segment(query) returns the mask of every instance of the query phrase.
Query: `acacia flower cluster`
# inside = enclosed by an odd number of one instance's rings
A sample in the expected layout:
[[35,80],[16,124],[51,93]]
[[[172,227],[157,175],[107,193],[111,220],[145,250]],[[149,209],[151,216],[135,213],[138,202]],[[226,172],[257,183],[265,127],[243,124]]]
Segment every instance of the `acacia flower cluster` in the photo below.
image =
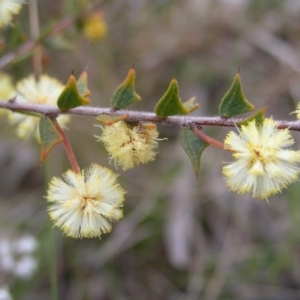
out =
[[252,192],[253,197],[265,199],[279,192],[297,179],[300,169],[296,164],[300,162],[300,151],[295,151],[287,149],[294,143],[288,129],[277,129],[277,123],[272,119],[264,119],[263,125],[259,126],[254,120],[247,124],[242,126],[238,136],[234,131],[229,132],[225,140],[225,149],[231,150],[236,161],[223,167],[223,172],[227,177],[227,184],[231,190],[241,194]]
[[[49,104],[56,105],[57,100],[64,88],[64,85],[56,79],[48,76],[49,75],[42,75],[37,79],[32,75],[18,82],[16,86],[16,95],[17,93],[16,101],[21,103],[40,104]],[[27,139],[31,137],[35,137],[39,142],[39,127],[38,127],[40,119],[39,116],[18,113],[14,113],[9,115],[10,120],[12,124],[17,124],[17,134],[20,138]],[[61,115],[56,119],[62,128],[66,128],[66,126],[70,119],[70,117],[66,115]]]
[[24,2],[23,0],[0,0],[0,28],[1,28],[9,24],[11,21],[13,17],[13,15],[15,15],[19,13],[21,9],[21,7]]
[[[55,177],[51,180],[46,197],[50,204],[48,210],[49,214],[55,225],[63,230],[67,236],[78,238],[86,237],[88,238],[101,236],[101,234],[109,232],[112,228],[111,223],[120,219],[123,215],[122,210],[125,192],[117,182],[117,175],[108,169],[93,163],[88,169],[78,172],[79,168],[67,171],[61,178]],[[158,132],[154,124],[132,124],[121,121],[105,127],[101,138],[116,165],[121,165],[124,170],[131,168],[141,163],[146,163],[155,159],[156,154],[153,149],[157,147]],[[56,105],[58,99],[66,87],[57,80],[46,75],[37,78],[30,76],[17,83],[15,88],[16,94],[15,103],[42,104]],[[33,113],[21,113],[15,112],[9,114],[10,123],[17,124],[17,133],[20,138],[28,139],[33,136],[40,141],[39,126],[40,116]],[[58,115],[57,120],[57,126],[64,128],[70,117],[66,115]]]
[[61,178],[55,177],[51,180],[46,198],[50,203],[48,210],[51,218],[54,222],[55,226],[59,227],[64,231],[67,236],[78,238],[86,237],[87,238],[100,237],[102,233],[107,233],[111,231],[111,222],[119,220],[123,215],[122,210],[125,192],[117,182],[117,175],[110,170],[97,164],[93,164],[88,168],[78,173],[70,170],[63,174]]
[[121,166],[125,170],[132,168],[136,165],[147,163],[155,159],[156,153],[154,150],[158,145],[157,138],[158,140],[158,132],[155,124],[144,125],[146,124],[131,125],[123,121],[119,121],[110,125],[106,125],[103,130],[101,137],[96,136],[98,140],[103,142],[106,149],[110,156],[110,160],[113,160],[116,166]]
[[[1,72],[0,73],[0,99],[4,100],[8,100],[13,98],[15,95],[15,89],[11,78],[8,74]],[[4,115],[9,113],[9,111],[1,109],[0,110],[0,115]]]
[[[65,114],[68,110],[78,106],[78,94],[86,93],[87,87],[82,79],[72,85],[68,83],[66,87],[57,80],[46,75],[37,78],[30,76],[18,82],[15,89],[16,99],[8,104],[38,104],[42,106],[46,104],[55,105],[65,113],[47,112],[52,117],[47,121],[52,122],[55,133],[53,138],[43,142],[44,133],[41,139],[42,146],[63,142],[73,170],[69,170],[60,177],[53,177],[49,185],[46,198],[49,202],[48,211],[54,225],[62,229],[67,236],[75,238],[88,238],[99,237],[103,234],[111,231],[112,223],[121,219],[125,192],[117,181],[117,175],[110,170],[95,163],[85,170],[80,171],[73,152],[65,134],[60,127],[65,128],[70,116]],[[189,133],[180,141],[186,143],[189,155],[193,163],[193,159],[202,153],[198,148],[198,143],[191,142],[195,136],[203,140],[208,144],[212,144],[220,148],[231,151],[235,161],[227,164],[223,168],[223,173],[226,177],[226,182],[230,189],[239,194],[252,193],[253,197],[265,199],[280,192],[290,184],[297,180],[300,170],[297,165],[300,161],[300,151],[294,151],[289,148],[294,142],[288,129],[279,129],[277,123],[271,118],[266,118],[258,124],[255,119],[240,127],[237,133],[230,131],[225,139],[224,144],[198,132],[197,119],[191,117]],[[109,154],[109,159],[114,162],[115,166],[127,170],[141,164],[145,164],[155,159],[158,145],[159,135],[155,124],[142,122],[150,121],[159,122],[171,122],[173,115],[165,117],[166,107],[169,103],[169,99],[163,106],[157,113],[162,113],[163,117],[156,113],[153,119],[135,118],[118,114],[110,120],[110,113],[114,113],[117,108],[107,113],[103,119],[97,117],[98,121],[106,124],[102,129],[102,136],[96,136],[97,140],[103,142],[105,148]],[[18,125],[17,130],[19,137],[27,139],[33,135],[39,140],[39,126],[41,110],[35,110],[38,114],[28,111],[25,107],[13,108],[23,113],[10,113],[9,117],[12,123]],[[116,102],[125,88],[132,88],[132,70],[129,78],[118,90]],[[300,119],[300,104],[297,105],[296,115]],[[228,105],[224,105],[225,114]],[[52,118],[57,115],[57,121]],[[176,122],[182,126],[189,126]],[[83,105],[79,100],[79,106]],[[166,98],[164,94],[162,101]],[[176,90],[176,86],[171,87]]]
[[8,74],[1,72],[0,73],[0,99],[4,100],[8,100],[14,97],[15,95],[15,91],[13,83],[11,78]]

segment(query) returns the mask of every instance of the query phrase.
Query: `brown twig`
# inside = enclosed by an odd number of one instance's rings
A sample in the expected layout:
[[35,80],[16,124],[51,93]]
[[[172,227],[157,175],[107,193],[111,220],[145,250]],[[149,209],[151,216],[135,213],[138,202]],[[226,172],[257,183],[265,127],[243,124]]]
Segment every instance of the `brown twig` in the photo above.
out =
[[[106,114],[112,116],[122,116],[128,114],[128,121],[137,122],[139,121],[144,122],[150,122],[175,125],[185,126],[189,127],[193,125],[201,126],[206,125],[228,127],[236,127],[238,123],[243,121],[243,118],[231,118],[227,119],[219,116],[210,117],[202,116],[172,116],[165,118],[160,118],[155,115],[155,113],[138,111],[124,110],[119,110],[115,111],[110,108],[106,108],[83,106],[75,108],[65,111],[61,111],[57,106],[51,105],[32,104],[20,103],[16,100],[6,101],[0,99],[0,108],[5,108],[17,112],[32,112],[51,117],[65,114],[70,115],[85,116],[96,117],[101,114]],[[279,129],[288,128],[289,130],[300,131],[300,121],[292,121],[276,120]]]

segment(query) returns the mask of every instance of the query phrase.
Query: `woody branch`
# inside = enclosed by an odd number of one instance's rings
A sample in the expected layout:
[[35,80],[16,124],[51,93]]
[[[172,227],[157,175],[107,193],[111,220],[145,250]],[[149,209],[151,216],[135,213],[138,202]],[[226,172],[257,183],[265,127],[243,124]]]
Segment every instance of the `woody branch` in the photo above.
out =
[[[83,116],[96,117],[101,114],[107,114],[113,116],[119,116],[128,115],[127,121],[137,121],[150,122],[175,125],[186,126],[190,127],[194,124],[201,125],[219,126],[228,127],[236,127],[238,123],[243,121],[243,118],[229,118],[229,119],[218,116],[209,117],[205,116],[170,116],[166,118],[158,118],[155,113],[149,112],[126,110],[115,110],[111,108],[103,108],[99,107],[83,106],[67,110],[68,111],[61,111],[57,106],[51,105],[46,105],[19,103],[16,99],[8,101],[0,99],[0,108],[8,109],[15,112],[31,112],[51,117],[55,117],[59,115],[64,114],[79,116]],[[289,130],[300,131],[300,121],[274,120],[278,123],[278,128],[288,128]]]

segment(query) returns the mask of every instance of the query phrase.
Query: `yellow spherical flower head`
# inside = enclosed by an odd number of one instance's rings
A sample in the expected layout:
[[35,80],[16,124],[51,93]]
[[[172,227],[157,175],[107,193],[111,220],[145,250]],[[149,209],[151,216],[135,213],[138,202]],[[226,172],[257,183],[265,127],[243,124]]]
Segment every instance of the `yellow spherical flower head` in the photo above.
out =
[[21,7],[24,2],[23,0],[0,0],[0,28],[4,27],[5,26],[11,22],[13,15],[15,15],[19,13],[21,9]]
[[296,180],[300,170],[296,165],[300,160],[300,151],[295,151],[287,149],[294,143],[288,129],[277,129],[277,123],[272,119],[265,119],[261,126],[256,125],[255,119],[242,127],[239,135],[231,131],[227,136],[225,140],[225,149],[233,150],[233,156],[238,160],[223,167],[223,172],[227,177],[227,184],[231,190],[241,194],[252,192],[253,197],[257,197],[262,199],[266,199],[270,196],[276,194]]
[[134,167],[135,165],[144,164],[155,159],[156,153],[153,149],[157,148],[158,144],[157,140],[158,134],[155,124],[151,124],[143,125],[144,124],[132,125],[123,121],[119,121],[110,125],[106,125],[103,130],[102,136],[97,138],[103,142],[106,149],[110,155],[110,159],[113,160],[116,166],[122,166],[123,170],[126,170]]
[[[37,79],[32,75],[16,83],[16,88],[17,96],[16,101],[20,103],[55,105],[59,96],[64,89],[64,85],[56,79],[52,78],[47,75],[43,75]],[[37,116],[31,116],[27,114],[14,113],[10,115],[10,121],[14,124],[18,124],[17,133],[19,137],[24,139],[28,139],[33,136],[39,141],[39,124],[40,118]],[[66,126],[70,119],[70,117],[66,115],[61,115],[56,119],[62,128],[66,128]]]
[[54,222],[55,226],[60,227],[64,232],[68,236],[76,238],[87,238],[100,237],[101,234],[110,232],[112,227],[110,222],[119,220],[123,215],[122,210],[125,192],[117,182],[117,175],[110,170],[93,163],[89,168],[78,173],[70,170],[63,174],[62,179],[55,177],[51,180],[46,198],[50,203],[48,210],[51,218]]
[[98,40],[102,38],[106,35],[107,31],[107,25],[103,17],[103,13],[99,12],[97,12],[93,14],[88,16],[85,21],[83,25],[83,31],[84,35],[90,40],[93,41]]
[[14,97],[15,95],[15,91],[11,77],[7,74],[0,72],[0,99],[3,100],[8,100]]
[[[7,100],[11,99],[16,95],[15,90],[13,85],[12,80],[10,76],[4,73],[0,72],[0,99],[3,100]],[[4,109],[0,109],[0,115],[3,115],[9,112],[9,111]]]

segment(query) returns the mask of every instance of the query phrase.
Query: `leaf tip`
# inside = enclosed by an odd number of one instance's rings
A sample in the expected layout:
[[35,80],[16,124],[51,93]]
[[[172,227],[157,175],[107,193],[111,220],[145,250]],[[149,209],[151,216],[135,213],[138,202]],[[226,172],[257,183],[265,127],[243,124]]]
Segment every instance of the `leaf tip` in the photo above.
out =
[[136,74],[135,69],[133,67],[129,70],[128,75],[128,77],[127,78],[129,82],[131,82],[135,80]]

